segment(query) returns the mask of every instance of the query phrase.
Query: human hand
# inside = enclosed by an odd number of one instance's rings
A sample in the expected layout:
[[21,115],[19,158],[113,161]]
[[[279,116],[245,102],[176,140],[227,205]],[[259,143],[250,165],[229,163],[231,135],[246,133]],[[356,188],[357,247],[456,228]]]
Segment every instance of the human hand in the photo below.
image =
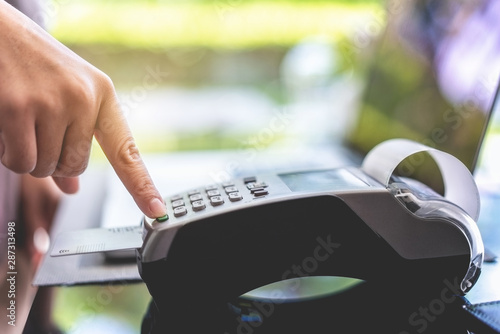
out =
[[120,109],[112,82],[107,76],[57,41],[32,21],[5,2],[0,0],[0,109],[0,161],[8,168],[17,173],[28,173],[36,177],[52,176],[59,188],[66,193],[75,193],[78,189],[78,176],[87,168],[91,148],[92,136],[96,138],[117,174],[144,214],[152,219],[166,214],[166,208],[141,158],[125,119]]

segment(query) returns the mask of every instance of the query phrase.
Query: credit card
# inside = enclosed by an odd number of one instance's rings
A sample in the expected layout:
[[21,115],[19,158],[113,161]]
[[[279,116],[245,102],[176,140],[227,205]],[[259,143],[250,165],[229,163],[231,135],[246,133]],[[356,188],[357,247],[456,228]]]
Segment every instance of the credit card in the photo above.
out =
[[121,250],[137,249],[141,247],[143,243],[142,236],[143,226],[128,226],[130,227],[106,228],[100,228],[72,231],[61,232],[57,237],[50,252],[51,257],[102,252],[107,252]]

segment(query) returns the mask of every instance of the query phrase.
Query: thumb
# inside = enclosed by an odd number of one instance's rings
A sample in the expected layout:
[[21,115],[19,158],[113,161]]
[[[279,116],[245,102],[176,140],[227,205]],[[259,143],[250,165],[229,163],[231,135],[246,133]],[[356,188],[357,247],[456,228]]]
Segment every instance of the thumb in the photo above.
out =
[[55,183],[59,188],[59,189],[65,193],[69,194],[73,194],[77,192],[79,188],[79,178],[77,177],[62,177],[52,176],[53,179]]

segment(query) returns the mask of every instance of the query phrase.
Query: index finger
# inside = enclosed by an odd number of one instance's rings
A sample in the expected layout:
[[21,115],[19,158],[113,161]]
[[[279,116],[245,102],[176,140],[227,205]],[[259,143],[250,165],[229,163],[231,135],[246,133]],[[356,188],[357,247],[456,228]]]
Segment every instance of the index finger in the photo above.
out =
[[135,201],[138,206],[145,215],[151,218],[163,217],[167,214],[165,205],[159,192],[156,188],[142,159],[133,137],[123,114],[122,113],[115,95],[102,102],[100,113],[97,118],[95,130],[95,136],[107,158],[118,176]]

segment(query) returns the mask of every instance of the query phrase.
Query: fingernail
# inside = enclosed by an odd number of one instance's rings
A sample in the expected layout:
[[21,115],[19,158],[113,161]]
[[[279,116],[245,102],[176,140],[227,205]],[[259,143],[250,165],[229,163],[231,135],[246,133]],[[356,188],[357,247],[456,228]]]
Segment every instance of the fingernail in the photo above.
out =
[[167,213],[166,207],[164,203],[159,199],[157,198],[155,198],[151,200],[149,207],[151,212],[153,216],[152,218],[156,218],[165,216]]

